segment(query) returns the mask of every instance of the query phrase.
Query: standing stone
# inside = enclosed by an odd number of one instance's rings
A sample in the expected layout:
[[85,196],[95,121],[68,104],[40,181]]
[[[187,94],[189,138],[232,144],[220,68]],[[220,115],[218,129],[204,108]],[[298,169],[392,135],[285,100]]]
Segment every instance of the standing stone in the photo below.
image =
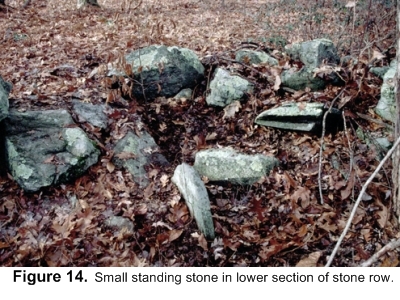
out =
[[176,185],[183,196],[193,218],[195,219],[199,229],[207,239],[214,239],[215,235],[214,227],[211,212],[209,198],[204,184],[196,170],[192,167],[185,163],[184,163],[176,167],[172,180],[172,182]]

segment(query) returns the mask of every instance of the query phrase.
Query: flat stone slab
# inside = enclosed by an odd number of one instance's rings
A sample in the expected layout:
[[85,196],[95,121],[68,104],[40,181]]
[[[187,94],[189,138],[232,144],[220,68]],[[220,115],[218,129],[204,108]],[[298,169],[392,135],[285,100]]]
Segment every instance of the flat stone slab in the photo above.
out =
[[[303,102],[301,103],[287,103],[275,108],[270,109],[263,112],[255,118],[255,123],[257,124],[270,127],[288,130],[299,131],[305,131],[309,132],[314,131],[319,131],[322,125],[323,117],[326,111],[325,105],[322,103],[307,103]],[[335,123],[340,128],[342,124],[340,110],[333,107],[327,117],[326,124],[328,129],[335,127]]]
[[221,149],[209,149],[197,152],[195,158],[194,168],[198,171],[201,176],[206,176],[210,182],[225,183],[230,183],[242,185],[250,185],[254,183],[270,172],[273,168],[279,164],[278,160],[273,157],[260,154],[250,155],[240,153],[231,148],[223,148]]

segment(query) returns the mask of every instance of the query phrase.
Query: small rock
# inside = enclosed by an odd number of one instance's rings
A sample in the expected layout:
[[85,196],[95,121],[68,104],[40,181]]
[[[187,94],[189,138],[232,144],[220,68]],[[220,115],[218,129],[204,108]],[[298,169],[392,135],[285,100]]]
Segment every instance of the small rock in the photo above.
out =
[[206,97],[206,101],[208,105],[224,107],[237,100],[240,100],[244,98],[253,91],[253,84],[239,76],[235,75],[232,75],[227,71],[220,68],[217,68],[213,79],[210,84],[210,94]]
[[251,185],[270,172],[274,167],[278,165],[278,160],[273,157],[259,154],[249,155],[240,153],[231,148],[223,148],[221,149],[209,149],[200,151],[196,153],[194,167],[199,173],[202,176],[206,176],[210,182],[225,183],[230,182],[228,183],[243,185]]

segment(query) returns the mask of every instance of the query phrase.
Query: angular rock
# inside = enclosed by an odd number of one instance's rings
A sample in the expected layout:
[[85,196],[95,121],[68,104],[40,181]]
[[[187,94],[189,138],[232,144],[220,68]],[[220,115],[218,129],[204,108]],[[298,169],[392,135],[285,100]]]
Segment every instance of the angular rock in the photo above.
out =
[[312,91],[323,90],[326,85],[325,81],[317,77],[314,77],[314,73],[304,66],[299,72],[294,69],[290,69],[282,72],[281,77],[281,86],[286,87],[296,90],[303,90],[308,86]]
[[390,67],[383,77],[383,83],[381,87],[381,96],[379,101],[375,109],[376,113],[384,119],[390,121],[394,123],[396,119],[396,114],[395,91],[395,76],[397,65],[394,60],[390,65]]
[[[286,103],[281,106],[264,111],[256,117],[255,123],[265,126],[283,129],[287,130],[316,132],[321,130],[323,117],[326,110],[323,103]],[[327,131],[340,129],[343,123],[340,110],[332,108],[326,119],[326,129]]]
[[206,102],[210,105],[224,107],[237,100],[240,100],[247,96],[247,94],[253,92],[253,84],[239,76],[235,75],[232,75],[227,71],[220,68],[217,68],[213,79],[210,84],[211,93],[206,97]]
[[96,163],[100,152],[94,145],[82,129],[76,127],[69,113],[65,110],[51,110],[49,111],[30,111],[24,112],[10,111],[9,117],[5,119],[5,133],[6,155],[8,162],[8,167],[12,175],[17,182],[25,191],[32,192],[37,191],[41,188],[66,182],[74,179],[80,176],[92,165]]
[[267,53],[259,51],[255,51],[246,49],[242,49],[236,52],[235,60],[238,61],[245,63],[256,64],[267,64],[272,66],[277,65],[278,65],[278,61],[274,58],[268,55]]
[[285,46],[285,51],[290,55],[292,59],[296,60],[300,60],[306,67],[312,71],[315,68],[319,67],[323,61],[331,65],[336,65],[341,61],[337,53],[337,50],[334,45],[333,42],[327,39],[316,39],[309,41]]
[[73,108],[74,112],[77,114],[81,121],[85,121],[93,125],[94,126],[99,127],[103,129],[107,128],[108,119],[104,112],[105,106],[103,105],[94,105],[90,103],[84,103],[80,101],[74,100],[73,102],[72,100]]
[[214,239],[215,235],[214,227],[211,212],[209,198],[204,184],[196,170],[192,167],[185,163],[177,166],[177,167],[171,180],[177,187],[185,200],[192,217],[196,220],[197,226],[207,239]]
[[8,96],[12,88],[12,85],[9,83],[3,80],[1,76],[0,78],[0,122],[5,118],[6,118],[8,114],[9,106]]
[[[283,72],[281,76],[282,86],[297,90],[302,90],[308,87],[313,91],[325,89],[326,82],[314,75],[314,70],[319,67],[323,62],[328,65],[334,66],[338,64],[340,60],[333,42],[327,39],[316,39],[309,41],[285,46],[285,50],[291,57],[294,61],[300,61],[305,65],[299,71],[292,69]],[[326,80],[335,85],[340,85],[344,83],[336,73],[333,72],[326,76]]]
[[[159,96],[172,97],[177,94],[180,90],[187,88],[192,88],[201,81],[204,75],[204,68],[195,53],[189,49],[176,47],[167,47],[163,45],[155,45],[134,51],[125,57],[127,64],[131,64],[132,68],[133,78],[136,82],[143,83],[143,88],[140,84],[134,83],[132,92],[134,96],[138,98],[144,98],[143,89],[147,100],[151,100]],[[126,75],[120,70],[111,70],[108,75]]]
[[258,154],[252,155],[242,154],[231,148],[224,148],[220,149],[209,149],[197,152],[195,158],[194,168],[198,171],[201,176],[206,176],[209,181],[219,183],[229,183],[241,185],[251,185],[270,172],[273,168],[279,164],[278,160],[274,157]]
[[162,166],[170,165],[163,155],[159,153],[159,148],[152,137],[145,131],[141,129],[139,136],[132,132],[128,132],[125,137],[118,141],[114,149],[114,157],[113,161],[117,167],[124,167],[133,175],[133,179],[140,187],[144,187],[148,185],[149,181],[145,167],[149,166],[151,164]]

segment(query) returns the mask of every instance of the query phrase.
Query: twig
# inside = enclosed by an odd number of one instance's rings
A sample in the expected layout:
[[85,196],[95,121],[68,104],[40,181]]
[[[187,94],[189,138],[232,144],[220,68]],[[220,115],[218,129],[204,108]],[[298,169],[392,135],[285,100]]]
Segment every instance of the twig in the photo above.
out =
[[218,57],[226,61],[239,64],[255,72],[263,77],[266,77],[266,74],[261,72],[254,68],[246,64],[236,60],[231,59],[221,56],[222,57]]
[[348,178],[346,180],[347,183],[350,179],[350,175],[351,176],[353,170],[354,154],[352,150],[351,144],[350,141],[347,130],[345,114],[344,115],[344,111],[342,111],[342,115],[344,128],[345,135],[348,143],[350,159],[349,174]]
[[321,177],[322,171],[322,161],[323,149],[325,132],[326,122],[327,115],[329,114],[335,102],[341,95],[344,91],[346,89],[343,89],[333,100],[329,108],[325,113],[323,117],[322,126],[321,142],[320,146],[319,161],[318,180],[319,187],[319,191],[321,204],[324,204],[323,196],[322,191],[322,181]]
[[393,126],[390,125],[384,122],[373,118],[367,115],[357,112],[355,113],[361,118],[367,120],[367,121],[372,122],[385,127],[389,129],[394,130]]
[[370,266],[378,260],[381,256],[389,251],[394,250],[399,247],[400,247],[400,239],[395,240],[390,242],[382,248],[366,261],[361,264],[360,263],[360,267],[368,267]]
[[396,148],[400,143],[400,137],[399,137],[393,146],[382,160],[376,169],[373,173],[368,179],[363,186],[361,191],[355,203],[346,226],[343,231],[333,250],[325,267],[329,267],[331,264],[339,248],[351,225],[353,219],[355,215],[357,207],[358,207],[367,188],[374,178],[378,173],[383,166],[385,162],[389,159]]

